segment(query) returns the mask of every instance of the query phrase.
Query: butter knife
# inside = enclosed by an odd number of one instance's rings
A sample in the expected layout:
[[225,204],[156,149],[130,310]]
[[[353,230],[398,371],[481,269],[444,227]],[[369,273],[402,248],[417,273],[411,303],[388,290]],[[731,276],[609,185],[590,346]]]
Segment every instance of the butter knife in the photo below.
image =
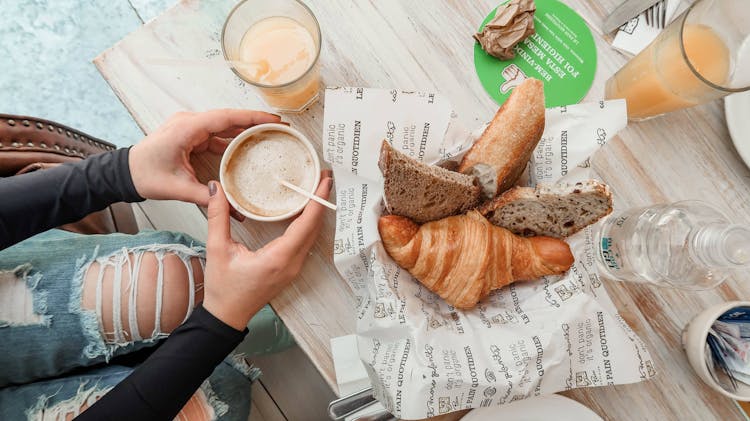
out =
[[607,17],[602,25],[602,29],[605,34],[615,30],[628,21],[656,3],[656,0],[626,0],[621,4]]

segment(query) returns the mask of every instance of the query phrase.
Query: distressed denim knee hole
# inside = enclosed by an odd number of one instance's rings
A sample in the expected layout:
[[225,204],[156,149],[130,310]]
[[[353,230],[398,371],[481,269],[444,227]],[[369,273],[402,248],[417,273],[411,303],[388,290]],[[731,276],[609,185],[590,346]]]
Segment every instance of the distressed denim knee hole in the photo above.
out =
[[[96,381],[92,387],[89,381],[82,381],[74,397],[57,402],[51,403],[55,395],[43,395],[39,397],[35,406],[26,411],[27,420],[44,421],[71,421],[93,405],[115,386],[109,386],[101,387]],[[227,412],[226,403],[218,400],[211,389],[210,385],[207,380],[191,397],[176,416],[174,420],[187,421],[211,421]]]
[[191,397],[183,407],[175,418],[175,420],[184,421],[209,421],[217,419],[217,411],[212,406],[207,395],[200,387]]
[[37,286],[42,276],[41,273],[31,273],[33,269],[31,264],[25,264],[9,270],[0,270],[0,327],[24,326],[38,324],[48,326],[52,317],[45,315],[46,309],[46,291],[37,291]]
[[95,329],[104,342],[111,350],[139,341],[154,341],[165,336],[190,316],[195,305],[202,300],[203,270],[205,263],[202,247],[189,247],[179,244],[160,244],[151,246],[132,248],[124,248],[110,255],[94,259],[86,266],[81,268],[81,285],[80,304],[83,311],[93,315],[96,324]]

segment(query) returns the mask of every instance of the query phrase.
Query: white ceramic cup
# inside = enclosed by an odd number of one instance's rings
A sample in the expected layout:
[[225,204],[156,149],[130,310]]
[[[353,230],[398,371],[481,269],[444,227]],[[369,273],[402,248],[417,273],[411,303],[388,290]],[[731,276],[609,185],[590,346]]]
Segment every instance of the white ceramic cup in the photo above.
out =
[[733,301],[718,304],[708,308],[694,317],[684,330],[682,334],[682,343],[690,363],[697,375],[710,387],[723,395],[736,400],[746,401],[750,400],[750,386],[738,381],[736,392],[732,392],[725,389],[713,379],[706,365],[706,359],[712,356],[706,353],[706,342],[709,331],[713,323],[724,313],[734,308],[744,306],[750,306],[750,301]]
[[[267,123],[254,126],[244,131],[234,138],[225,151],[221,160],[219,173],[220,181],[223,187],[227,185],[225,181],[227,178],[226,169],[230,158],[236,149],[250,137],[255,134],[267,131],[277,131],[289,134],[306,147],[311,155],[314,164],[315,178],[311,192],[314,193],[317,189],[320,179],[320,162],[316,151],[312,144],[307,137],[297,130],[286,125],[274,123]],[[265,216],[256,214],[240,206],[231,193],[225,189],[225,193],[228,201],[236,210],[248,218],[259,221],[264,221],[268,222],[285,220],[299,214],[309,202],[309,198],[301,201],[299,206],[284,214],[273,216]],[[274,180],[258,180],[258,182],[274,182]]]

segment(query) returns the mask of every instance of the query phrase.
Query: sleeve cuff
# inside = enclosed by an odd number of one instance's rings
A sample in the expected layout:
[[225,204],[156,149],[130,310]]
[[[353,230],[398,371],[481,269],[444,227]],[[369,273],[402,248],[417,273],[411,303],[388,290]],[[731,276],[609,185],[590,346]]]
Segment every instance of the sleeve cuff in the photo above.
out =
[[213,332],[229,340],[240,342],[242,341],[249,331],[247,327],[242,331],[239,331],[220,320],[207,310],[200,303],[194,310],[191,316],[191,318]]
[[118,149],[112,152],[115,156],[114,161],[116,165],[116,171],[119,175],[119,177],[123,182],[124,201],[129,203],[136,202],[140,202],[145,200],[145,198],[141,197],[135,188],[129,166],[129,153],[132,146],[127,148]]

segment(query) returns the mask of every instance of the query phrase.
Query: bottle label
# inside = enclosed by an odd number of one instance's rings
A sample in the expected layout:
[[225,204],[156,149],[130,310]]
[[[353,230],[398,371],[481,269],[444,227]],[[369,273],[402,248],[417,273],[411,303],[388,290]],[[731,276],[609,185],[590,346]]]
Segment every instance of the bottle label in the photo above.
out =
[[609,269],[616,272],[622,270],[622,260],[619,251],[617,247],[613,242],[611,237],[602,237],[601,239],[600,256],[607,267]]

